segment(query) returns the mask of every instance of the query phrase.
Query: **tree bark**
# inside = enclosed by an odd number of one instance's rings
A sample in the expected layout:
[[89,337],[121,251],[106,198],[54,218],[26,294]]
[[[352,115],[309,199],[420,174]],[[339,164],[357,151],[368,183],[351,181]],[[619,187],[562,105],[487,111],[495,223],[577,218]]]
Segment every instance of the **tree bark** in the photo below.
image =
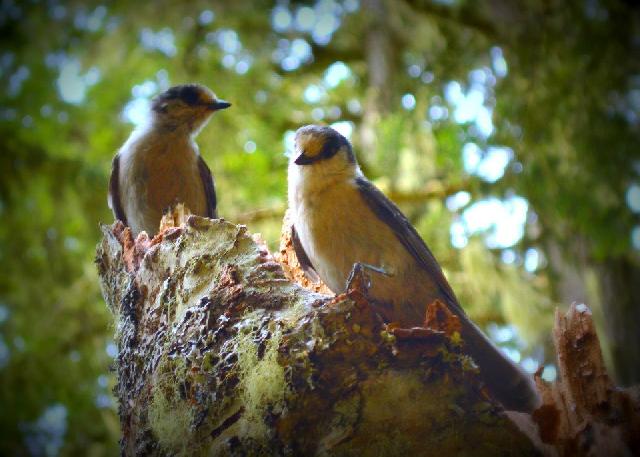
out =
[[[189,216],[184,224],[164,220],[159,234],[151,241],[142,233],[135,241],[122,223],[102,227],[104,237],[97,251],[97,262],[104,297],[116,320],[116,340],[118,347],[116,393],[122,430],[122,455],[334,455],[338,456],[455,455],[590,455],[565,453],[566,443],[584,433],[586,423],[604,434],[614,426],[623,450],[629,448],[639,405],[630,396],[616,397],[608,414],[617,414],[615,425],[601,414],[581,415],[581,421],[558,421],[569,411],[593,411],[583,404],[594,396],[601,407],[614,387],[605,383],[596,395],[564,395],[574,383],[540,384],[543,393],[555,388],[556,395],[545,394],[545,409],[537,416],[504,412],[485,392],[471,358],[462,353],[455,317],[430,304],[423,327],[399,331],[384,324],[366,300],[367,278],[363,274],[352,277],[346,294],[331,296],[322,284],[308,284],[297,264],[286,224],[278,259],[271,255],[262,242],[243,227],[225,221]],[[595,330],[588,341],[599,351],[582,352],[585,334],[567,333],[560,367],[589,363],[600,354]],[[595,361],[598,380],[604,368]],[[570,371],[560,369],[561,379]]]
[[624,257],[607,259],[595,265],[598,277],[603,328],[606,336],[607,347],[614,371],[613,375],[616,380],[623,385],[630,385],[640,382],[640,332],[637,325],[640,320],[640,266],[630,258]]

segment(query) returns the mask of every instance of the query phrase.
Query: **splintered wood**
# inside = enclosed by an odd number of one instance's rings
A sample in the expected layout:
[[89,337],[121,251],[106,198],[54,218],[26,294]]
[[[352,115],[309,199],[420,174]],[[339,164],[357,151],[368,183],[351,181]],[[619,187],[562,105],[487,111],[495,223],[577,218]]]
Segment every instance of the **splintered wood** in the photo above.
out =
[[182,229],[179,227],[186,222],[191,213],[189,209],[181,203],[179,203],[166,212],[161,219],[158,232],[152,239],[145,231],[141,231],[134,240],[131,229],[118,220],[114,225],[113,233],[121,244],[123,249],[123,260],[128,271],[132,272],[138,269],[140,263],[148,250],[157,245],[165,238],[177,237]]
[[551,385],[541,379],[541,369],[536,374],[536,382],[544,404],[533,413],[533,420],[537,423],[542,441],[555,447],[559,456],[603,456],[640,455],[640,406],[632,391],[626,391],[618,388],[613,384],[606,371],[599,342],[589,308],[583,304],[573,304],[565,315],[556,310],[553,338],[557,353],[557,378]]
[[288,212],[285,215],[280,241],[280,250],[279,255],[276,255],[277,259],[283,266],[286,277],[293,282],[297,283],[309,290],[320,293],[333,295],[333,292],[320,280],[316,282],[311,281],[305,274],[301,267],[296,255],[292,242],[291,229],[291,221]]

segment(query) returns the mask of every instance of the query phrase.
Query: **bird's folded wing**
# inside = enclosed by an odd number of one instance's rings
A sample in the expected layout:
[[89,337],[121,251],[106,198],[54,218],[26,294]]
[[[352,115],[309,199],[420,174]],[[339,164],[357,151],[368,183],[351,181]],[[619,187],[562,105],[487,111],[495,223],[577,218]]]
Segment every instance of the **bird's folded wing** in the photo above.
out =
[[202,156],[198,156],[198,164],[199,172],[204,188],[207,204],[207,217],[212,218],[217,218],[217,213],[216,209],[217,203],[214,180],[209,168],[204,160]]
[[128,224],[124,211],[122,207],[119,186],[119,154],[116,154],[112,162],[112,169],[109,184],[108,203],[114,214],[115,218],[121,221],[126,225]]
[[316,272],[302,245],[298,236],[294,224],[291,227],[291,239],[294,250],[299,264],[308,279],[315,283],[319,282],[319,277]]
[[362,177],[358,177],[355,182],[363,199],[376,216],[390,228],[405,248],[412,256],[421,268],[427,271],[434,280],[448,305],[452,307],[454,311],[461,315],[465,315],[455,295],[435,258],[425,243],[412,225],[402,213],[397,206],[370,182]]

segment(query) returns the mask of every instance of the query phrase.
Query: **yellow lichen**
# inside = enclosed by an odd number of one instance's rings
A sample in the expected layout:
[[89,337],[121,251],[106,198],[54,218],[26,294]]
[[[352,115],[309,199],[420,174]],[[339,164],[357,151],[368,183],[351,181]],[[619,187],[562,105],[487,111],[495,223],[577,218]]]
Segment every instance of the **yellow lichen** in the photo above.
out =
[[[282,310],[279,316],[283,324],[287,327],[292,327],[304,317],[308,312],[305,300],[301,299],[298,299],[290,306]],[[292,286],[291,293],[295,290]]]

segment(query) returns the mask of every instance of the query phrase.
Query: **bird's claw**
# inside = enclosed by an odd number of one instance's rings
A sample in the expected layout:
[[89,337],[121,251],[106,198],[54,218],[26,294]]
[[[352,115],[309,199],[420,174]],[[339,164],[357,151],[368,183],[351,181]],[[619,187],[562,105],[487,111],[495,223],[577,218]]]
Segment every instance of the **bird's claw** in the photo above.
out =
[[368,291],[370,287],[370,278],[366,273],[360,264],[355,264],[347,280],[346,289],[347,293],[355,302],[364,306],[368,303]]
[[386,269],[381,266],[375,266],[370,264],[362,263],[359,262],[354,264],[353,268],[355,269],[357,267],[369,270],[376,273],[389,277],[393,276],[391,272],[387,271]]
[[346,290],[361,290],[366,292],[371,286],[371,277],[367,274],[365,270],[369,271],[389,277],[393,276],[383,268],[360,262],[355,262],[353,266],[346,283]]
[[351,271],[347,280],[346,287],[346,291],[353,291],[357,290],[366,294],[371,285],[371,281],[369,275],[365,271],[363,265],[359,263],[355,263]]

